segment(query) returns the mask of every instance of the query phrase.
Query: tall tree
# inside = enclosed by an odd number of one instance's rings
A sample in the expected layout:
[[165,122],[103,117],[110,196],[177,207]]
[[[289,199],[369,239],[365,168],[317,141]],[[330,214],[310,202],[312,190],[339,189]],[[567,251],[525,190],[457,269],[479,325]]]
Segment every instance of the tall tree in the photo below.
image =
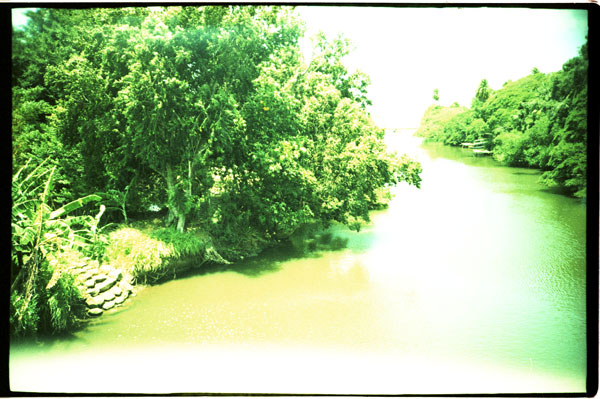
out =
[[489,97],[491,93],[488,83],[486,79],[482,79],[478,88],[476,92],[475,99],[481,103],[484,103]]
[[[205,193],[193,192],[196,179],[207,181],[214,174],[216,165],[226,171],[242,156],[234,144],[244,130],[245,122],[239,110],[252,90],[252,82],[258,74],[257,65],[269,55],[268,49],[274,50],[286,44],[285,36],[269,34],[269,21],[277,22],[277,11],[269,10],[250,15],[251,8],[235,8],[223,13],[204,15],[211,23],[184,30],[178,26],[168,28],[161,13],[149,17],[140,30],[131,32],[130,44],[134,49],[130,54],[129,74],[124,78],[125,86],[118,95],[127,119],[127,127],[134,151],[141,156],[141,160],[159,174],[166,183],[170,216],[177,219],[177,229],[184,230],[186,217],[193,205],[195,195],[202,197]],[[191,17],[188,10],[185,17]]]

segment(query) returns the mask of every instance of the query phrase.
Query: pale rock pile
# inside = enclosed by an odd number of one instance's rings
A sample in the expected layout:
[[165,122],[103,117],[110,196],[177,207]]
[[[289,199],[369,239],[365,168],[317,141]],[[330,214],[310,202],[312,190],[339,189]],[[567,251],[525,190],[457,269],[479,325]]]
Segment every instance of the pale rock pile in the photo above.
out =
[[127,274],[123,275],[122,271],[107,264],[99,265],[97,261],[91,261],[74,266],[69,271],[75,278],[76,283],[83,297],[88,308],[88,314],[94,316],[99,316],[105,311],[122,304],[131,295],[135,295],[131,276]]

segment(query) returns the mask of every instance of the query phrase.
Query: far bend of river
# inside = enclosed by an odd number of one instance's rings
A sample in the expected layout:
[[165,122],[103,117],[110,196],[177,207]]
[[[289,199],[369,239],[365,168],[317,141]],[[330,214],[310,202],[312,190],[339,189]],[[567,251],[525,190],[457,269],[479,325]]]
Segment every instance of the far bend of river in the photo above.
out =
[[585,249],[585,203],[551,192],[538,183],[539,171],[500,166],[490,158],[476,158],[465,150],[421,143],[408,133],[388,133],[389,148],[414,155],[423,165],[421,190],[404,183],[397,187],[389,209],[372,213],[372,223],[356,234],[336,225],[331,231],[349,241],[345,249],[299,257],[289,248],[279,248],[226,269],[216,267],[204,274],[186,277],[142,290],[126,307],[98,319],[73,336],[42,343],[12,345],[10,356],[11,390],[52,392],[149,393],[189,392],[206,393],[268,393],[353,394],[518,393],[582,392],[586,390]]

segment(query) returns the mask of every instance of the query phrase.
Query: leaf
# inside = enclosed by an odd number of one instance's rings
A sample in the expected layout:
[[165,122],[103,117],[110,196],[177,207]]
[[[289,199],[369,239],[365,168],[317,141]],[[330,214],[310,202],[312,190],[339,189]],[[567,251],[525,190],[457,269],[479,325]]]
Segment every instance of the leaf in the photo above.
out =
[[93,201],[100,201],[101,197],[95,194],[93,194],[83,197],[69,203],[58,209],[50,213],[50,219],[54,219],[60,216],[71,212],[82,207],[87,203]]

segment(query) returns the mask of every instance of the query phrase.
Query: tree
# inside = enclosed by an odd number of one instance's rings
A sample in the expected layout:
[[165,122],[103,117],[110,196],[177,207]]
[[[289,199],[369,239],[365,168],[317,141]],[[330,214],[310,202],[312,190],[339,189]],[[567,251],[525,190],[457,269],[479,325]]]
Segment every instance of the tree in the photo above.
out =
[[277,22],[277,12],[272,10],[250,15],[250,8],[237,8],[220,15],[221,26],[212,26],[217,23],[213,18],[210,25],[191,27],[185,30],[175,27],[169,28],[158,14],[148,18],[141,29],[133,32],[130,40],[135,43],[129,66],[130,72],[123,80],[127,83],[118,95],[127,119],[127,127],[133,150],[141,156],[141,160],[162,177],[166,184],[170,217],[177,219],[177,229],[183,231],[187,214],[191,211],[196,196],[202,197],[205,193],[194,192],[195,180],[208,181],[219,170],[228,171],[245,156],[235,144],[245,131],[245,119],[239,111],[251,93],[252,82],[257,76],[257,65],[270,54],[265,49],[273,51],[295,38],[282,36],[286,29],[280,29],[279,35],[269,34],[269,21]]
[[553,146],[549,154],[548,165],[551,170],[545,172],[542,177],[546,184],[553,186],[557,185],[566,187],[569,191],[580,197],[586,197],[587,175],[587,112],[588,94],[587,85],[588,63],[588,47],[587,42],[581,48],[578,56],[566,62],[561,71],[553,75],[550,93],[551,98],[557,102],[551,115],[551,134]]
[[247,128],[238,145],[248,156],[237,165],[244,173],[237,174],[235,167],[224,184],[224,188],[235,207],[221,209],[217,216],[221,226],[231,226],[237,223],[254,226],[264,238],[286,239],[306,226],[316,224],[325,226],[335,220],[359,229],[359,220],[368,220],[368,208],[375,200],[375,189],[404,179],[417,185],[420,166],[405,158],[400,160],[387,154],[383,142],[383,132],[375,127],[364,110],[363,91],[354,85],[356,81],[346,71],[341,60],[348,42],[337,38],[335,44],[324,43],[325,38],[321,35],[319,47],[322,51],[304,64],[300,50],[296,45],[284,48],[274,54],[261,65],[261,72],[255,83],[256,91],[242,109]]
[[482,79],[476,93],[475,98],[475,99],[481,103],[484,103],[490,96],[491,92],[486,79]]
[[[60,193],[56,200],[65,202],[98,190],[121,189],[129,183],[136,168],[124,147],[119,132],[119,118],[114,106],[114,98],[124,73],[123,56],[113,56],[125,43],[111,43],[115,38],[115,28],[120,25],[137,26],[148,12],[147,8],[128,8],[80,10],[41,8],[27,14],[30,18],[27,25],[13,35],[13,95],[16,100],[13,104],[13,143],[18,150],[13,153],[15,168],[21,167],[30,156],[36,164],[47,158],[56,166],[55,187]],[[31,113],[35,104],[36,114]],[[18,123],[25,118],[26,124]],[[39,145],[34,138],[44,144]]]
[[433,98],[435,102],[439,101],[439,92],[437,88],[435,90],[434,88]]
[[[351,50],[351,43],[340,37],[329,41],[322,35],[316,38],[314,57],[303,62],[298,42],[303,30],[291,7],[211,6],[207,7],[166,7],[152,11],[146,8],[40,11],[23,34],[15,35],[15,45],[34,53],[36,40],[44,44],[30,65],[25,58],[15,57],[16,126],[30,129],[35,123],[41,127],[31,131],[32,138],[53,132],[56,144],[53,153],[71,154],[72,163],[58,161],[65,176],[73,179],[64,183],[73,195],[98,191],[113,206],[116,200],[121,214],[126,218],[126,209],[144,209],[149,200],[161,202],[168,207],[167,222],[176,221],[176,228],[183,231],[193,213],[217,224],[234,223],[234,219],[271,236],[285,237],[300,224],[317,220],[325,223],[367,217],[375,185],[387,185],[401,178],[418,184],[418,167],[406,159],[399,164],[385,153],[381,133],[367,116],[369,78],[360,72],[349,74],[341,59]],[[341,176],[335,181],[331,171],[346,169],[365,181],[360,191],[343,191]],[[33,146],[23,133],[23,148]],[[322,209],[325,203],[336,205],[328,211]],[[33,150],[24,148],[21,160]],[[50,40],[60,35],[61,44]],[[355,156],[359,164],[349,162]]]

